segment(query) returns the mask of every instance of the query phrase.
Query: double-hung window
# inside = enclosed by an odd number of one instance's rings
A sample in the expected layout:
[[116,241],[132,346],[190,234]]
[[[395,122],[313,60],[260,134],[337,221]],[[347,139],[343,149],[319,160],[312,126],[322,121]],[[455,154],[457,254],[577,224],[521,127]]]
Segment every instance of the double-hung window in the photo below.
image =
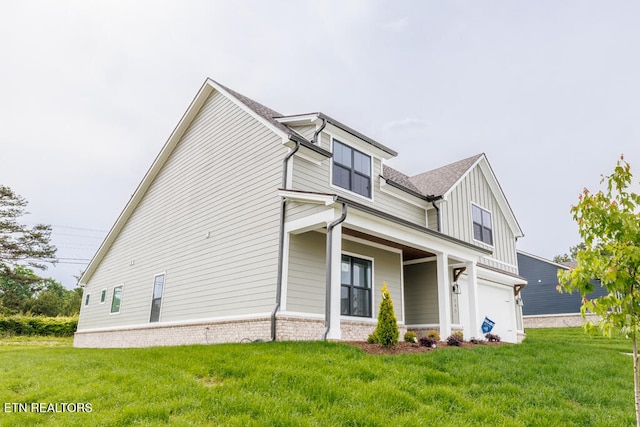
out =
[[482,242],[489,245],[493,245],[493,239],[491,215],[489,211],[472,204],[473,230],[473,238],[478,241]]
[[333,172],[332,183],[337,186],[348,190],[371,199],[371,157],[334,139],[333,144]]
[[342,255],[341,272],[341,314],[344,315],[366,317],[371,317],[372,311],[372,292],[371,288],[372,276],[372,265],[371,261],[358,258],[346,255]]

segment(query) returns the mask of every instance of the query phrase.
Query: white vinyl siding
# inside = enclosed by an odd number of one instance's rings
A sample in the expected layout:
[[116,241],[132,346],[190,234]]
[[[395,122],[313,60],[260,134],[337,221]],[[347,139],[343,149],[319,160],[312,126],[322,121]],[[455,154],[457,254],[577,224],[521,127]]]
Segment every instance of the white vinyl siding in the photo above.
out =
[[[476,166],[454,189],[445,203],[440,204],[442,218],[443,232],[464,241],[489,249],[493,250],[493,254],[482,258],[481,263],[513,273],[517,273],[517,264],[515,244],[515,237],[494,196],[479,166]],[[493,246],[476,241],[473,237],[471,204],[475,204],[492,213],[493,239]]]
[[162,306],[162,322],[270,312],[275,302],[280,199],[276,191],[281,185],[282,160],[286,153],[281,138],[218,92],[212,92],[115,240],[88,283],[89,289],[100,289],[113,283],[127,282],[126,297],[121,315],[109,318],[108,311],[99,306],[91,306],[80,315],[79,329],[148,323],[151,304],[149,281],[158,271],[171,271],[171,281],[165,284]]

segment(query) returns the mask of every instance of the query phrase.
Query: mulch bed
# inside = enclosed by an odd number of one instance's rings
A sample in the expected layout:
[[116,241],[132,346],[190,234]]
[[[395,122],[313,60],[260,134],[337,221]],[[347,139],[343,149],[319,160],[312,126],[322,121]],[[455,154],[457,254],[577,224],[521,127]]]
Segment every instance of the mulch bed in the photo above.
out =
[[[428,347],[420,346],[419,344],[401,341],[396,348],[385,348],[378,344],[372,344],[360,341],[346,341],[345,344],[351,345],[357,347],[370,354],[387,355],[413,354],[418,353],[425,353],[433,351],[438,351],[444,349],[457,348],[454,346],[448,346],[445,342],[441,342],[436,349]],[[483,346],[495,346],[508,345],[508,343],[498,342],[488,342],[488,341],[482,344],[473,344],[469,342],[463,342],[461,348],[471,348]]]

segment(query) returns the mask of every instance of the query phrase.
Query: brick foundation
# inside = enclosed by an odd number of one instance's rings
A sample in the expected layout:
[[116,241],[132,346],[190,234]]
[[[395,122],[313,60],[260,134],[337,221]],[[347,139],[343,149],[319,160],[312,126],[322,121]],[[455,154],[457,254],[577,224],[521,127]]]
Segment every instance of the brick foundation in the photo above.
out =
[[[271,322],[269,316],[249,319],[216,321],[174,325],[158,325],[97,331],[76,332],[74,339],[74,347],[105,348],[121,348],[224,343],[233,342],[249,342],[257,340],[267,341],[271,340]],[[277,315],[276,320],[276,341],[302,341],[321,340],[325,330],[324,319]],[[341,320],[342,341],[365,341],[376,327],[376,321]],[[402,339],[407,327],[400,324],[400,338]]]
[[536,315],[523,316],[525,329],[532,328],[551,328],[574,327],[579,327],[589,321],[591,321],[596,324],[598,320],[598,316],[594,314],[587,314],[586,320],[579,314],[560,314],[558,315],[544,315],[534,316]]

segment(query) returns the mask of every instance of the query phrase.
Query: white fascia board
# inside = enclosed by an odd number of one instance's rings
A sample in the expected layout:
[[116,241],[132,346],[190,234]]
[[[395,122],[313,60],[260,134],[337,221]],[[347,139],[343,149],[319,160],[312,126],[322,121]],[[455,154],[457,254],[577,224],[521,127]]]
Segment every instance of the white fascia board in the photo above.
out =
[[354,209],[350,209],[343,224],[349,228],[386,239],[392,241],[433,253],[446,253],[453,258],[468,262],[477,261],[484,252],[476,251],[469,247],[458,245],[452,242],[429,235],[386,220]]
[[312,193],[296,191],[286,190],[278,190],[278,195],[291,201],[295,201],[305,203],[310,203],[323,204],[327,206],[335,203],[337,195],[329,194]]
[[524,236],[523,232],[518,223],[505,195],[492,169],[485,156],[484,155],[478,160],[484,160],[479,162],[479,165],[503,213],[507,221],[515,236],[516,237],[522,237]]
[[332,208],[325,209],[327,210],[286,222],[284,228],[285,233],[298,234],[318,229],[326,226],[335,220],[336,214],[336,210]]
[[387,183],[387,181],[384,177],[380,176],[379,178],[380,186],[380,191],[395,197],[398,199],[423,209],[427,209],[428,205],[426,201],[422,199],[418,198]]
[[484,268],[482,265],[477,265],[477,274],[478,278],[487,280],[496,283],[496,285],[505,285],[509,286],[527,284],[526,280],[522,278],[518,278],[511,275]]
[[263,117],[258,114],[230,93],[224,88],[211,79],[207,79],[204,85],[209,85],[229,99],[233,102],[240,108],[259,122],[272,131],[278,135],[284,138],[288,138],[288,134],[275,126],[270,122]]
[[444,201],[448,200],[451,193],[468,175],[473,169],[479,166],[486,180],[489,185],[496,200],[513,233],[516,238],[524,236],[523,232],[519,225],[502,189],[492,169],[489,164],[485,154],[482,154],[467,170],[443,196]]
[[214,89],[211,84],[211,80],[207,80],[200,89],[188,108],[157,156],[149,169],[122,211],[80,279],[79,284],[86,285],[110,247],[113,242],[124,226],[128,219],[143,197],[149,187],[182,137],[184,133]]
[[[377,147],[371,143],[330,122],[327,122],[326,126],[322,132],[329,135],[332,139],[336,139],[341,142],[354,148],[374,158],[386,160],[392,159],[395,156]],[[346,138],[341,136],[346,133]]]
[[280,123],[290,125],[306,125],[311,124],[319,119],[317,113],[309,113],[311,114],[306,114],[290,116],[276,118],[274,119]]
[[272,131],[283,138],[288,140],[288,135],[260,116],[214,81],[207,78],[180,120],[135,191],[91,261],[80,279],[79,284],[86,285],[103,258],[137,206],[175,148],[199,111],[214,90],[219,92],[252,117]]

